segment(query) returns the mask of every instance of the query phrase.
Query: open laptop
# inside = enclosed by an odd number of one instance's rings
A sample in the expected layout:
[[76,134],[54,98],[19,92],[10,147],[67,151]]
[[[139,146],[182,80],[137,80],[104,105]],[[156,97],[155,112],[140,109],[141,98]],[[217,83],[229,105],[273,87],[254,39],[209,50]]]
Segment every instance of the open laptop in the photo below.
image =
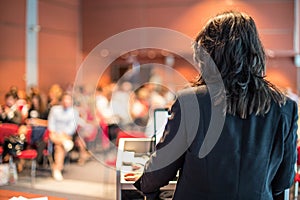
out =
[[[154,138],[153,136],[154,144],[154,148],[156,145],[160,140],[163,135],[165,127],[167,123],[169,116],[170,116],[168,108],[158,108],[154,110]],[[152,149],[155,150],[155,149],[156,148]]]

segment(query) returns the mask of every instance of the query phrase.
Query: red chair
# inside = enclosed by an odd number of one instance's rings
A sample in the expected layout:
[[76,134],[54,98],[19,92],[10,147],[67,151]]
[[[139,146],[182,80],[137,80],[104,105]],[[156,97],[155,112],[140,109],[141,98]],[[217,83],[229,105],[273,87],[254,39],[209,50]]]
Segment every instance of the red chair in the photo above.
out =
[[0,146],[0,165],[2,162],[2,158],[3,148],[4,147]]
[[[136,131],[127,132],[123,131],[119,131],[118,134],[115,145],[118,146],[118,145],[120,138],[146,138],[145,133]],[[105,163],[108,167],[109,166],[115,167],[116,163],[116,158],[112,160],[109,160],[105,161]]]
[[118,146],[119,140],[121,138],[146,138],[145,133],[136,131],[127,132],[123,131],[119,131],[118,134],[116,141],[116,146]]
[[48,160],[49,162],[50,168],[52,168],[53,161],[52,154],[53,149],[52,149],[53,147],[49,137],[51,136],[49,136],[50,132],[49,129],[46,129],[46,130],[43,137],[44,142],[47,144],[47,148],[45,150],[44,148],[43,155],[43,166],[46,166],[47,162]]
[[[32,162],[31,169],[31,183],[33,187],[33,185],[35,181],[36,167],[36,161],[37,153],[35,150],[31,149],[24,149],[26,150],[22,150],[16,157],[16,158],[25,160],[29,160]],[[5,123],[0,125],[0,143],[3,144],[6,137],[10,136],[11,135],[17,135],[19,130],[19,126],[15,124],[14,124]],[[32,131],[30,127],[27,127],[27,131],[25,136],[26,138],[27,143],[30,144],[31,140],[31,135]],[[0,152],[2,159],[3,148]]]
[[18,132],[19,126],[15,124],[5,123],[1,124],[0,125],[0,144],[3,144],[6,137],[10,136],[11,135],[16,135]]
[[108,124],[106,124],[105,120],[100,120],[100,125],[99,123],[102,132],[101,136],[102,134],[101,140],[102,138],[102,143],[103,149],[105,149],[109,147],[109,143],[110,143],[109,139],[108,128]]
[[0,163],[2,163],[2,162],[3,147],[2,146],[4,143],[5,138],[9,136],[10,135],[16,135],[18,131],[19,126],[15,124],[3,123],[4,124],[0,124]]
[[[35,182],[36,170],[36,165],[37,151],[33,149],[24,149],[16,156],[19,160],[20,159],[27,161],[31,161],[31,185],[33,186]],[[32,130],[28,125],[26,135],[25,134],[26,139],[26,141],[30,146],[31,142],[31,138]]]

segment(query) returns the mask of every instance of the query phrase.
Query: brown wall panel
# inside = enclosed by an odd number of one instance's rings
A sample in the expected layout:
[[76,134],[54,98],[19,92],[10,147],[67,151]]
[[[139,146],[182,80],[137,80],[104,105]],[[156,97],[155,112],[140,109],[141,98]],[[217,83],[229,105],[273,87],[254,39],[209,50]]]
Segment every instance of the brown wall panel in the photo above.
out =
[[77,42],[76,38],[71,37],[67,37],[63,35],[51,34],[41,32],[39,38],[40,42],[39,43],[40,47],[39,52],[40,57],[39,58],[39,83],[41,90],[47,91],[50,86],[55,83],[61,84],[62,87],[67,84],[74,81],[76,73],[77,65],[76,58],[77,60]]
[[74,81],[77,69],[80,63],[80,48],[79,44],[80,40],[80,17],[79,0],[61,0],[59,1],[40,1],[39,6],[39,21],[41,28],[39,35],[39,85],[41,90],[46,91],[49,89],[52,84],[57,83],[63,87]]
[[1,105],[4,101],[4,96],[11,86],[16,86],[20,89],[25,89],[25,69],[24,60],[11,60],[7,59],[9,60],[0,60],[0,103]]
[[280,57],[282,58],[278,58],[268,59],[267,64],[268,68],[267,69],[267,77],[270,81],[278,86],[282,89],[289,88],[293,89],[294,92],[296,92],[297,84],[297,69],[294,65],[293,62],[293,58],[287,57]]
[[0,0],[0,22],[19,24],[24,24],[26,4],[26,0]]
[[274,51],[275,54],[279,54],[279,56],[281,56],[280,54],[289,54],[289,56],[292,56],[293,48],[293,33],[291,32],[286,32],[288,33],[281,34],[277,33],[271,34],[264,34],[260,33],[260,37],[266,50],[270,50]]
[[[78,32],[79,8],[78,6],[70,4],[62,4],[50,1],[43,1],[39,2],[39,14],[40,12],[39,20],[42,30],[44,27],[47,31],[51,31],[51,30],[59,32],[59,30],[61,34],[65,33],[66,34],[73,34]],[[73,0],[69,0],[70,3]]]
[[[221,11],[233,9],[242,11],[250,14],[255,19],[260,31],[261,35],[265,35],[263,39],[273,41],[274,38],[267,38],[271,35],[275,35],[277,42],[283,41],[284,44],[288,43],[288,48],[292,50],[293,16],[294,11],[293,8],[294,1],[290,0],[266,1],[210,1],[206,0],[200,1],[172,1],[166,0],[158,2],[154,1],[139,1],[125,0],[120,3],[116,1],[100,1],[86,0],[82,2],[83,8],[83,49],[86,54],[100,42],[115,34],[132,28],[148,26],[155,26],[173,29],[181,32],[193,38],[210,17]],[[272,42],[268,42],[266,48],[272,48]],[[285,36],[282,40],[281,36]]]
[[24,79],[25,75],[25,19],[26,1],[21,1],[1,0],[0,3],[0,68],[0,104],[4,103],[4,96],[11,86],[14,85],[21,89],[25,89],[25,83]]
[[0,49],[0,59],[25,59],[25,25],[21,27],[21,26],[15,27],[17,26],[9,26],[0,24],[0,44],[1,42]]
[[[294,0],[243,0],[239,1],[229,0],[225,1],[213,0],[202,0],[198,1],[190,0],[183,1],[177,0],[147,1],[125,0],[121,1],[87,0],[82,1],[83,43],[83,54],[86,55],[98,44],[108,38],[120,32],[137,27],[154,26],[167,28],[179,31],[193,38],[199,31],[206,22],[209,17],[214,15],[219,12],[226,10],[237,10],[245,12],[251,15],[256,22],[260,36],[264,46],[268,52],[272,51],[275,58],[269,58],[267,66],[270,79],[274,76],[273,80],[281,87],[292,87],[295,92],[297,85],[296,69],[292,61],[293,53]],[[275,74],[280,73],[283,77],[282,82]],[[283,67],[277,68],[273,66],[274,62]],[[183,64],[181,69],[185,69]]]

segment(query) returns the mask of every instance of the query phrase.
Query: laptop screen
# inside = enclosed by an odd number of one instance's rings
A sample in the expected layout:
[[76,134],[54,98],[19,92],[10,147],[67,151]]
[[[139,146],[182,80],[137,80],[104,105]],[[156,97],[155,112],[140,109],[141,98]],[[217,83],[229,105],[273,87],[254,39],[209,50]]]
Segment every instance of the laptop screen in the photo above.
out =
[[159,108],[154,110],[154,134],[155,146],[158,143],[163,135],[164,130],[168,120],[169,115],[168,108]]

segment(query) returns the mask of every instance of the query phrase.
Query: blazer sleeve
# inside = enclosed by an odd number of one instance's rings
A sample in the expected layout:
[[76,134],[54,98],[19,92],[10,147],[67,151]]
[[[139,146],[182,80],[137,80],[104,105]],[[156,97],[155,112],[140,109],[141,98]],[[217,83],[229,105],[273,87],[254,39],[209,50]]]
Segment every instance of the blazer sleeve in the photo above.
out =
[[284,139],[284,154],[281,163],[275,176],[272,182],[272,185],[273,193],[278,193],[283,191],[286,189],[290,188],[294,181],[295,171],[295,167],[297,155],[297,128],[298,128],[297,124],[298,116],[297,105],[294,101],[292,104],[293,105],[292,112],[292,119],[288,120],[290,125],[289,126],[290,128],[285,138]]
[[[137,189],[141,191],[148,197],[152,197],[156,196],[156,192],[162,187],[168,184],[176,175],[178,170],[183,166],[185,152],[178,152],[177,149],[172,148],[173,151],[168,150],[164,150],[170,143],[174,143],[173,139],[176,135],[179,139],[177,137],[175,144],[171,145],[176,146],[180,149],[180,147],[186,146],[186,140],[184,130],[184,128],[179,128],[184,126],[181,119],[181,112],[180,105],[178,99],[172,106],[171,112],[171,116],[168,120],[167,124],[165,128],[163,136],[160,141],[156,146],[156,150],[150,157],[149,161],[146,163],[143,175],[133,184]],[[169,157],[173,157],[172,162],[168,163],[164,163],[165,160],[169,158]]]

